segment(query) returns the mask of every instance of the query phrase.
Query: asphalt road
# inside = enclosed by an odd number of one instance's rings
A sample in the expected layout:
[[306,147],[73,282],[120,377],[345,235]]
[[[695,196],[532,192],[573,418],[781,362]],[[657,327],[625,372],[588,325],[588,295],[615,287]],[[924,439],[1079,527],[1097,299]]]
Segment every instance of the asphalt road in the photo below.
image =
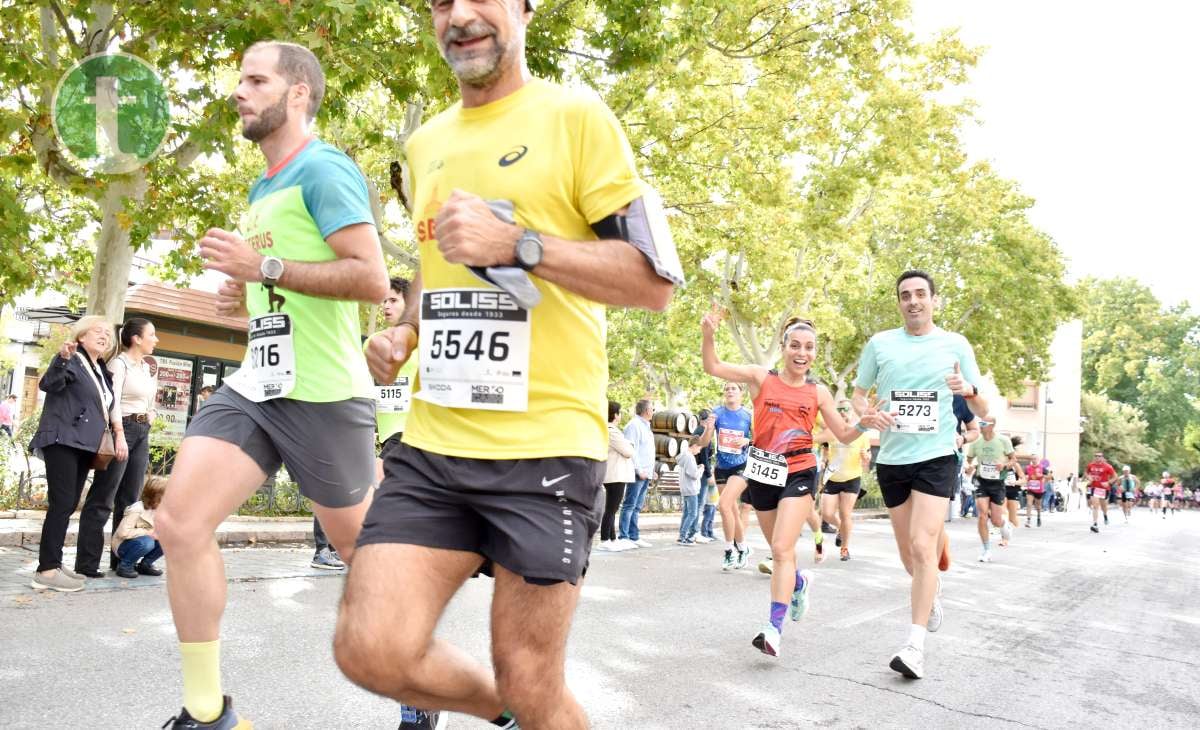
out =
[[[995,728],[1198,727],[1200,719],[1200,511],[1161,520],[1142,509],[1132,522],[1091,534],[1080,512],[1050,516],[1042,529],[1022,529],[991,564],[979,564],[974,524],[958,520],[950,526],[956,561],[945,580],[946,624],[927,641],[926,680],[906,681],[886,665],[907,634],[907,581],[897,559],[886,520],[865,521],[858,529],[853,561],[828,560],[816,568],[812,610],[802,622],[785,627],[783,657],[771,660],[751,648],[750,640],[767,613],[767,578],[751,570],[721,574],[718,544],[685,548],[661,540],[653,549],[595,556],[571,640],[568,679],[599,729],[656,730],[687,728]],[[70,595],[6,594],[0,600],[0,728],[158,728],[180,705],[175,642],[164,589],[146,581],[135,591],[114,581],[106,588]],[[257,728],[395,728],[398,714],[391,703],[356,689],[343,679],[331,660],[329,645],[342,579],[306,571],[307,550],[258,549],[227,552],[234,580],[224,626],[225,688]],[[483,661],[488,657],[486,620],[490,581],[471,581],[453,603],[439,630]],[[487,729],[487,723],[456,715],[450,727]],[[803,564],[812,562],[808,535],[801,540]],[[297,572],[277,569],[294,562]]]

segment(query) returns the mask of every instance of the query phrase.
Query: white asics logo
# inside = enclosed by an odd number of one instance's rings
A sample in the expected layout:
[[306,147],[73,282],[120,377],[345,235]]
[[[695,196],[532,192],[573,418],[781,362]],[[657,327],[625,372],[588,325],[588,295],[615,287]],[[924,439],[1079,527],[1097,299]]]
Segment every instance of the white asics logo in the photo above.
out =
[[542,487],[550,487],[559,482],[568,478],[571,475],[563,475],[563,476],[550,480],[544,477],[542,479]]

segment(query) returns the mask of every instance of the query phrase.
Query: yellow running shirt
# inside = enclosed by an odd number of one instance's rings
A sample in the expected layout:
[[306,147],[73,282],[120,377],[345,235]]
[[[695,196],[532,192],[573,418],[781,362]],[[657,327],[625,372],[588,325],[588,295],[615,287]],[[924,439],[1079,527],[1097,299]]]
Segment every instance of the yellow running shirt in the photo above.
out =
[[[480,302],[470,290],[498,291],[461,266],[446,262],[437,248],[434,221],[443,203],[456,188],[490,201],[510,201],[517,225],[570,241],[596,240],[591,226],[643,195],[646,189],[638,176],[629,144],[615,116],[596,95],[533,79],[512,95],[481,107],[463,109],[460,102],[426,122],[407,142],[406,151],[412,181],[414,218],[419,247],[423,293],[422,312],[442,306],[439,302]],[[607,455],[607,372],[605,307],[530,274],[543,299],[528,314],[528,374],[528,397],[525,411],[452,408],[415,398],[403,442],[437,454],[484,459],[513,459],[573,456],[604,460]],[[485,362],[489,354],[508,355],[508,343],[475,343],[473,357]],[[428,297],[436,291],[453,292],[440,301]],[[423,359],[418,374],[418,389],[429,362]],[[454,352],[471,352],[468,343]]]

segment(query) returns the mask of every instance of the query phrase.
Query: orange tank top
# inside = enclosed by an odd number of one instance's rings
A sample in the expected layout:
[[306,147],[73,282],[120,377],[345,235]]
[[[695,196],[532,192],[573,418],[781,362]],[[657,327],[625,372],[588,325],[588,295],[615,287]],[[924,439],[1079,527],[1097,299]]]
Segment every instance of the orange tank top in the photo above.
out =
[[789,473],[816,467],[812,436],[818,412],[818,393],[816,384],[808,383],[798,387],[785,384],[775,371],[771,371],[763,383],[754,401],[753,426],[753,445],[761,449],[786,455]]

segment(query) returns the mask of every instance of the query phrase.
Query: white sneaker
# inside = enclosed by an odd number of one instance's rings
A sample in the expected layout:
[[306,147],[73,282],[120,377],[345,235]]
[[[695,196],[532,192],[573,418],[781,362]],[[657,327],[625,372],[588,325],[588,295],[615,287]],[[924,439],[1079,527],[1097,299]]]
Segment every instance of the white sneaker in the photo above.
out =
[[695,538],[696,543],[706,544],[711,543],[715,539],[700,535]]
[[610,552],[615,550],[612,543],[614,541],[600,541],[595,548],[597,550]]
[[979,562],[986,563],[991,562],[991,552],[989,548],[984,548],[981,552],[979,558]]
[[773,572],[773,559],[771,556],[767,556],[764,560],[760,561],[757,567],[759,572],[770,576]]
[[1001,535],[1004,541],[1008,541],[1011,539],[1013,530],[1011,524],[1006,520],[1001,529]]
[[943,620],[943,607],[940,598],[942,591],[942,582],[939,575],[937,583],[937,588],[926,628],[929,633],[937,632],[940,628]]
[[653,543],[650,542],[643,539],[639,539],[634,542],[637,547],[644,548],[649,548],[653,546]]
[[774,657],[779,657],[781,648],[781,633],[769,623],[752,639],[752,645],[764,654]]
[[910,679],[918,679],[923,677],[923,650],[907,644],[892,659],[889,665],[891,669]]

